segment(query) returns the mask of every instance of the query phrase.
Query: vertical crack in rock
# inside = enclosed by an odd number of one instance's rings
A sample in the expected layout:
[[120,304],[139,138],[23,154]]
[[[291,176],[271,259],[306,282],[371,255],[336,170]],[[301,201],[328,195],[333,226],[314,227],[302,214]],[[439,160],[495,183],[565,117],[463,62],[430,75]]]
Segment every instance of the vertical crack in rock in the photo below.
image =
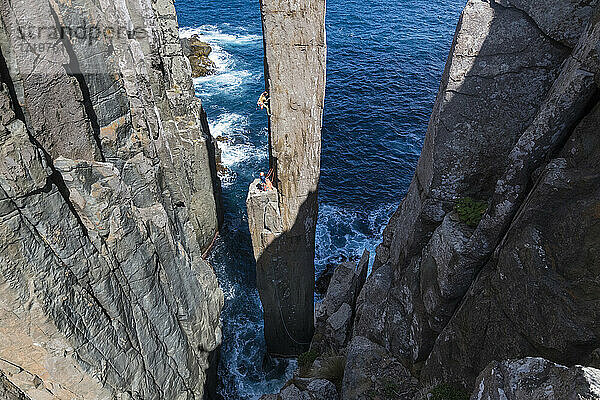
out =
[[65,33],[65,28],[61,25],[57,14],[53,7],[50,7],[50,11],[56,27],[62,38],[62,43],[68,55],[69,63],[64,65],[63,66],[68,75],[74,77],[77,82],[83,98],[83,106],[86,114],[91,126],[93,137],[97,146],[97,155],[100,161],[106,161],[102,150],[102,145],[100,135],[100,126],[98,120],[98,118],[93,106],[89,88],[84,75],[79,64],[77,57],[70,42],[70,39]]
[[0,49],[0,81],[7,86],[10,99],[12,105],[12,109],[16,116],[16,118],[22,121],[25,121],[25,117],[22,109],[19,103],[15,89],[15,87],[10,75],[10,72],[5,58],[3,54],[2,49]]
[[[87,236],[87,227],[83,223],[69,197],[69,191],[60,173],[54,168],[51,157],[31,133],[28,128],[25,128],[27,132],[29,140],[43,156],[45,165],[52,171],[50,175],[47,179],[46,185],[37,191],[44,191],[48,192],[52,183],[55,184],[59,192],[68,206],[71,212],[76,219],[84,235]],[[24,113],[16,95],[14,84],[12,80],[4,57],[0,49],[0,74],[1,82],[6,85],[11,103],[11,109],[14,113],[16,118],[20,120],[25,124]]]
[[274,191],[264,192],[257,189],[257,180],[251,184],[247,201],[250,228],[257,265],[257,283],[264,311],[265,334],[268,352],[283,356],[293,356],[308,349],[314,329],[314,274],[315,236],[318,208],[317,197],[320,168],[321,134],[325,87],[326,55],[325,30],[325,0],[290,2],[279,0],[261,0],[261,8],[265,54],[265,70],[266,88],[270,99],[269,140],[270,167],[273,171]]

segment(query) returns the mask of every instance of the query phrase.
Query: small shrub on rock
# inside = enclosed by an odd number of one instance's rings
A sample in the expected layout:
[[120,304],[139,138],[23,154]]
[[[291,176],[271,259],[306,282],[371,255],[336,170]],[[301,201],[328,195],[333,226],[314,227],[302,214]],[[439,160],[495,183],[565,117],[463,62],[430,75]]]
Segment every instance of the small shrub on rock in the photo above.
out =
[[311,371],[311,377],[321,379],[325,379],[335,384],[339,394],[340,393],[345,369],[346,357],[334,354],[330,354],[322,358],[319,366]]
[[317,350],[312,349],[299,355],[297,359],[300,376],[307,376],[313,363],[320,355]]
[[460,221],[466,224],[471,227],[475,227],[478,225],[487,209],[488,205],[486,201],[478,201],[468,197],[458,200],[458,201],[454,208],[459,217]]
[[432,395],[429,400],[469,400],[469,395],[460,389],[448,384],[440,384],[433,389],[430,393]]

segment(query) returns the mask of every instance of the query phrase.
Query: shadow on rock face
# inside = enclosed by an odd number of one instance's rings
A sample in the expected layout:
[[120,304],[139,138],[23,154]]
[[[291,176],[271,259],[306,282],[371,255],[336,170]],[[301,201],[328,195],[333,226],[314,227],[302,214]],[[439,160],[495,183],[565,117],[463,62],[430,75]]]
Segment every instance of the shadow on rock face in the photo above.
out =
[[279,205],[279,194],[276,190],[260,191],[255,180],[250,187],[247,202],[249,225],[253,241],[254,254],[256,259],[257,284],[264,312],[265,337],[268,351],[272,356],[294,357],[308,350],[314,330],[314,272],[315,238],[317,207],[317,193],[312,191],[301,206],[291,229],[284,231]]

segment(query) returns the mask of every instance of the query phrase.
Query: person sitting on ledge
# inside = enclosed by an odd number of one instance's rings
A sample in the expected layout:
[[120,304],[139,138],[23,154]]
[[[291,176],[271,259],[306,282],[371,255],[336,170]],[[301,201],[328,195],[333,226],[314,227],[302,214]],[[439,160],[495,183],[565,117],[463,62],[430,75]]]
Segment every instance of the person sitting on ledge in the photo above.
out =
[[262,93],[257,102],[257,107],[258,105],[261,109],[266,109],[267,115],[271,116],[269,105],[270,99],[267,92],[266,91]]
[[268,176],[266,176],[264,172],[260,172],[260,175],[259,180],[260,178],[259,186],[259,190],[264,191],[272,190],[273,186],[271,181]]

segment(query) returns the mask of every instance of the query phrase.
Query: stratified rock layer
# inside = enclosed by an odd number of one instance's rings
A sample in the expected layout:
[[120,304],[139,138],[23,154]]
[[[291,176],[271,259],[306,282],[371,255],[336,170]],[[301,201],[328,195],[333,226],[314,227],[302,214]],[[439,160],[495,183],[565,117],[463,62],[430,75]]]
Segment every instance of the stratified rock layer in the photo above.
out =
[[[202,399],[210,354],[222,342],[219,315],[224,299],[213,272],[201,257],[217,233],[219,217],[218,204],[219,185],[214,164],[215,147],[206,128],[206,118],[192,90],[189,63],[181,52],[175,10],[171,1],[118,0],[101,2],[75,0],[68,2],[0,1],[0,320],[0,393],[10,398],[55,399]],[[54,35],[62,29],[65,37],[57,41]]]
[[[309,346],[313,332],[313,314],[315,231],[318,211],[317,194],[320,166],[321,130],[324,100],[326,51],[325,40],[325,0],[307,1],[261,0],[265,53],[265,80],[270,99],[269,136],[270,166],[274,172],[274,184],[277,194],[270,213],[278,217],[277,230],[265,233],[266,219],[253,204],[261,200],[252,198],[255,188],[251,187],[248,199],[249,222],[257,261],[257,283],[264,311],[266,344],[270,353],[287,356],[297,355]],[[265,235],[271,237],[265,242]]]

